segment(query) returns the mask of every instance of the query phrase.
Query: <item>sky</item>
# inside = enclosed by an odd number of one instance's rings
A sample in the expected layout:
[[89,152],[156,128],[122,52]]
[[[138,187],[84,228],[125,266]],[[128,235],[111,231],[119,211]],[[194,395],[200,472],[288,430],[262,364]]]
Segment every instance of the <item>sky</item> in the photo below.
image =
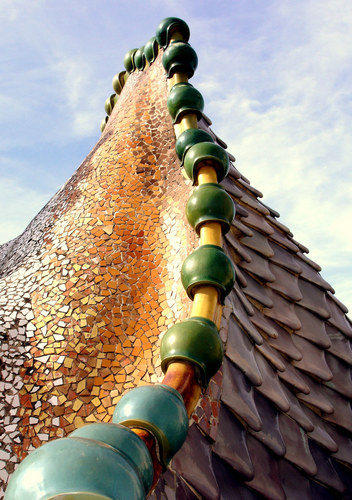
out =
[[335,288],[337,297],[352,310],[352,168],[351,118],[352,111],[352,2],[348,0],[195,0],[128,0],[0,0],[0,212],[0,244],[17,236],[76,169],[99,139],[105,99],[112,93],[111,81],[114,74],[123,70],[123,57],[128,50],[144,45],[154,34],[160,21],[167,16],[182,17],[191,29],[190,43],[197,52],[199,64],[191,83],[200,90],[205,100],[205,114],[211,118],[213,131],[228,144],[228,149],[236,158],[236,166],[264,196],[262,201],[280,213],[280,221],[289,227],[297,240],[310,249],[309,257],[320,264],[323,277]]

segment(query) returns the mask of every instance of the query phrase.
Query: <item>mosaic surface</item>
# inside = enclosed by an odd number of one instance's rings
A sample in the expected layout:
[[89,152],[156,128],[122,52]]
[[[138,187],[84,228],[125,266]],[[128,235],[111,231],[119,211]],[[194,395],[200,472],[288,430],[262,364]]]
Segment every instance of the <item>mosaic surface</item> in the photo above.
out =
[[[117,400],[127,388],[160,380],[159,337],[171,323],[188,316],[190,306],[178,276],[183,259],[197,246],[193,230],[188,227],[183,211],[192,187],[183,179],[175,152],[174,132],[166,106],[167,86],[160,58],[149,69],[131,75],[97,146],[73,176],[19,238],[1,247],[1,315],[0,330],[2,338],[1,427],[0,476],[4,484],[15,465],[31,450],[47,440],[65,435],[86,422],[109,421]],[[261,195],[232,164],[229,177],[222,183],[236,202],[237,214],[224,245],[236,268],[237,280],[223,311],[221,334],[226,353],[223,367],[211,381],[192,418],[188,438],[150,498],[157,499],[289,499],[350,498],[352,449],[351,378],[352,351],[350,345],[352,326],[329,284],[319,275],[320,267],[307,257],[307,249],[295,241],[276,213],[260,201]],[[210,132],[209,123],[203,118],[198,126]]]

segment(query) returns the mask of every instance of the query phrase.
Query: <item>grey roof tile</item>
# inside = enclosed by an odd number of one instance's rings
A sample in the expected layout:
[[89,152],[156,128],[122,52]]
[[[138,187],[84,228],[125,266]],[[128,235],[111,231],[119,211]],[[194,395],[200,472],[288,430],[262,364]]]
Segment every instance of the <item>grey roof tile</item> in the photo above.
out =
[[328,336],[331,341],[331,345],[328,349],[329,353],[330,352],[350,365],[352,365],[352,350],[351,341],[342,334],[334,327],[327,324],[326,327],[326,331]]
[[268,283],[268,286],[283,295],[289,300],[294,301],[292,302],[301,301],[302,297],[303,297],[300,289],[298,284],[298,280],[297,276],[274,264],[269,264],[271,272],[275,275],[275,281]]
[[220,498],[220,491],[214,473],[211,461],[211,447],[209,442],[205,436],[201,433],[197,426],[194,423],[189,429],[187,439],[183,446],[175,456],[172,461],[172,467],[191,485],[202,495],[202,498],[209,500],[216,500]]
[[254,357],[254,346],[246,334],[241,328],[232,316],[229,321],[229,330],[226,348],[226,354],[239,369],[243,372],[253,385],[260,385],[262,382],[262,378]]
[[272,455],[267,448],[256,439],[249,435],[247,439],[247,444],[253,464],[255,476],[251,481],[247,481],[248,486],[249,486],[262,494],[266,498],[272,500],[285,500],[285,494],[280,481],[278,466],[277,460]]
[[328,308],[326,300],[326,293],[322,290],[311,283],[303,279],[299,279],[299,287],[302,293],[302,298],[298,304],[311,311],[319,316],[324,319],[330,318],[330,314]]
[[250,319],[253,324],[260,330],[262,330],[265,334],[271,338],[276,339],[277,339],[279,335],[275,324],[269,319],[264,316],[263,313],[256,308],[254,308],[254,314]]
[[[264,234],[268,235],[272,235],[275,231],[266,220],[263,216],[254,211],[249,209],[246,207],[248,214],[246,218],[242,222],[252,228],[256,229]],[[242,199],[248,203],[248,198],[250,197],[244,195]]]
[[271,235],[270,233],[270,240],[272,240],[288,250],[295,253],[299,250],[297,246],[292,241],[287,238],[286,234],[282,234],[280,231],[275,229]]
[[334,490],[341,494],[345,491],[345,486],[341,481],[329,457],[329,455],[324,449],[320,447],[314,442],[310,441],[309,446],[310,451],[313,458],[318,468],[317,474],[315,475],[314,479],[330,487]]
[[236,218],[235,218],[232,223],[232,227],[236,228],[238,230],[244,234],[248,236],[251,236],[253,233],[253,231],[242,222]]
[[252,259],[246,250],[239,242],[237,238],[233,235],[231,231],[225,236],[225,240],[227,244],[227,246],[229,246],[233,249],[234,253],[235,251],[238,255],[237,261],[239,258],[244,260],[247,262],[251,262]]
[[267,258],[271,258],[274,254],[274,252],[271,247],[269,243],[267,238],[262,234],[256,230],[252,229],[253,235],[249,237],[250,236],[245,236],[240,240],[241,244],[257,252]]
[[294,308],[294,304],[288,301],[276,293],[273,293],[272,298],[274,305],[272,308],[264,308],[263,311],[264,315],[284,325],[293,330],[297,330],[301,329],[301,323],[298,317]]
[[260,494],[249,488],[243,483],[241,476],[237,475],[233,468],[220,458],[217,454],[213,453],[212,461],[215,475],[218,483],[222,485],[221,490],[221,500],[243,500],[263,500],[264,497]]
[[262,427],[262,423],[254,401],[253,391],[252,387],[240,370],[231,363],[225,356],[223,368],[223,382],[221,399],[228,407],[254,430],[259,431]]
[[317,466],[310,452],[306,435],[295,421],[283,414],[279,414],[279,424],[281,432],[283,436],[286,447],[285,459],[296,465],[310,475],[315,475],[317,471]]
[[351,368],[348,364],[343,362],[333,355],[332,355],[327,352],[325,354],[326,361],[333,375],[331,380],[325,384],[332,389],[340,393],[347,398],[352,398],[352,372]]
[[293,341],[297,347],[303,355],[302,359],[298,361],[293,361],[293,365],[303,371],[316,377],[317,377],[326,382],[331,380],[333,375],[326,361],[325,356],[325,352],[321,349],[317,347],[312,343],[297,335],[292,336]]
[[[298,361],[302,358],[302,354],[293,342],[292,339],[292,335],[290,334],[283,328],[273,322],[272,322],[277,333],[277,337],[272,336],[268,339],[268,343],[274,348],[286,356],[294,360]],[[253,319],[250,320],[253,322]]]
[[295,331],[296,334],[316,344],[322,348],[328,349],[331,345],[331,341],[329,337],[326,332],[325,322],[322,322],[320,318],[306,309],[296,304],[295,307],[295,311],[301,323],[301,328]]
[[248,431],[278,456],[283,456],[286,451],[286,446],[279,427],[279,412],[267,399],[255,391],[254,396],[255,402],[263,425],[261,430],[256,432],[251,430]]
[[279,265],[296,274],[302,274],[302,268],[298,259],[297,258],[295,253],[292,253],[278,244],[270,240],[270,247],[273,249],[274,253],[270,260],[274,263]]
[[243,476],[247,479],[253,479],[254,471],[247,447],[246,436],[246,431],[244,427],[226,407],[223,403],[220,408],[218,431],[216,441],[213,447],[213,451],[229,464],[230,464],[237,473]]
[[286,460],[283,459],[279,461],[278,467],[279,465],[280,478],[282,478],[282,486],[285,492],[286,498],[292,500],[312,500],[311,493],[308,480],[305,475],[300,472],[296,467],[291,464]]
[[282,372],[285,371],[286,361],[279,353],[270,347],[269,343],[265,342],[261,345],[257,345],[256,348],[266,359],[273,367],[275,369]]
[[352,326],[345,315],[341,314],[341,310],[334,300],[329,296],[327,298],[327,304],[330,315],[328,322],[334,326],[340,331],[348,338],[352,338]]
[[261,385],[255,388],[255,389],[275,404],[280,410],[286,412],[289,408],[289,403],[281,387],[280,381],[278,377],[276,372],[263,357],[262,355],[255,350],[255,356],[257,364],[262,376],[263,381]]
[[287,363],[285,367],[285,371],[281,372],[278,372],[278,376],[295,390],[303,393],[304,394],[310,394],[310,389],[309,380],[308,382],[303,378],[302,374],[289,363]]
[[243,288],[243,293],[250,297],[261,304],[266,307],[273,307],[273,302],[270,296],[270,290],[265,289],[261,283],[256,280],[247,272],[243,272],[247,282],[247,286]]
[[332,403],[327,392],[327,388],[321,384],[317,382],[312,378],[300,373],[300,376],[309,388],[309,394],[302,393],[297,393],[297,396],[300,400],[305,402],[317,409],[325,413],[330,414],[334,413],[334,408]]
[[300,425],[306,432],[310,432],[314,430],[314,426],[311,419],[307,415],[302,407],[302,405],[296,397],[294,393],[293,393],[283,384],[282,388],[288,400],[290,405],[290,409],[285,413]]
[[253,316],[255,313],[254,314],[254,309],[253,307],[244,294],[242,290],[235,281],[235,284],[233,288],[232,294],[235,293],[242,304],[246,311],[249,316]]
[[245,270],[250,272],[264,281],[275,282],[275,275],[271,271],[269,266],[269,262],[264,258],[258,254],[257,254],[251,249],[247,248],[246,251],[249,256],[250,256],[251,260],[250,262],[245,261],[243,262],[239,262],[238,265]]
[[309,282],[310,282],[325,290],[332,290],[332,288],[329,283],[325,281],[317,271],[317,270],[313,268],[310,264],[307,263],[307,259],[302,259],[302,255],[298,254],[298,257],[300,257],[300,264],[302,268],[302,270],[301,277],[302,277]]
[[236,294],[231,293],[228,298],[233,307],[233,314],[236,319],[241,326],[255,343],[259,344],[263,344],[263,339],[261,335],[252,323],[251,323],[245,310],[238,298]]

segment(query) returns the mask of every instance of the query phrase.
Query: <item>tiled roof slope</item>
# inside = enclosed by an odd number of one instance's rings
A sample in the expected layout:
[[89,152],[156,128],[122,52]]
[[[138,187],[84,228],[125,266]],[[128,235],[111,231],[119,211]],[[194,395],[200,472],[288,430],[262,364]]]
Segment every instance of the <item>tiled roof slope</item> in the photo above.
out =
[[[352,328],[347,309],[334,295],[334,289],[320,276],[321,267],[307,257],[308,249],[296,241],[288,228],[278,220],[279,214],[261,202],[262,195],[232,164],[229,175],[222,183],[235,202],[237,214],[224,246],[235,267],[237,280],[224,308],[222,335],[225,346],[225,359],[221,372],[214,379],[195,413],[186,443],[173,460],[171,468],[177,473],[168,472],[159,484],[154,498],[174,498],[170,492],[176,490],[176,498],[241,499],[267,498],[271,500],[298,499],[352,498],[352,415],[351,411],[352,383],[351,375],[352,353],[351,346]],[[224,144],[210,129],[208,120],[203,118],[197,126],[209,132],[220,145]],[[183,480],[191,486],[191,493]]]
[[[197,245],[182,214],[192,187],[181,178],[170,117],[166,107],[167,87],[159,56],[149,69],[131,75],[98,145],[77,172],[18,240],[4,247],[5,258],[2,288],[2,331],[9,354],[4,354],[4,450],[0,460],[7,459],[7,469],[1,468],[2,479],[19,457],[49,438],[67,434],[85,421],[108,420],[121,393],[132,386],[153,381],[160,375],[157,333],[186,316],[188,305],[178,279],[182,260]],[[350,498],[352,453],[351,382],[350,374],[352,326],[329,284],[319,274],[320,268],[306,257],[307,249],[295,241],[287,228],[278,219],[278,214],[260,202],[261,195],[232,164],[229,175],[222,184],[235,201],[237,214],[224,245],[236,268],[236,285],[225,302],[220,333],[225,347],[225,361],[196,408],[186,442],[150,497],[154,499],[301,499]],[[210,131],[209,123],[203,117],[198,126]]]

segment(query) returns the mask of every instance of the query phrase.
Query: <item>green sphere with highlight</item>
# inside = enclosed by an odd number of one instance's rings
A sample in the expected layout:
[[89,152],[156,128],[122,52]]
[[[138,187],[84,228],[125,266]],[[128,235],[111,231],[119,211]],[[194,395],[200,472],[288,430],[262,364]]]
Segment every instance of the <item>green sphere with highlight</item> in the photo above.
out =
[[221,182],[226,176],[229,170],[229,158],[227,152],[222,147],[217,144],[208,142],[202,142],[194,145],[190,148],[188,150],[184,157],[184,167],[187,175],[193,182],[195,185],[198,171],[201,165],[207,164],[213,167],[216,171],[218,182]]
[[113,422],[121,424],[128,427],[137,427],[145,429],[154,435],[158,442],[160,453],[161,462],[165,468],[173,456],[182,445],[186,438],[188,429],[188,415],[182,398],[179,392],[167,385],[157,384],[158,385],[136,387],[128,392],[121,398],[116,407],[113,416]]
[[162,62],[167,74],[168,78],[171,78],[175,72],[187,74],[187,77],[190,78],[193,76],[198,64],[198,59],[197,55],[195,51],[188,43],[180,41],[176,41],[170,43],[167,49],[163,52]]
[[144,52],[146,59],[150,65],[156,59],[158,52],[158,44],[156,38],[157,37],[153,37],[145,44],[144,48]]
[[144,52],[144,46],[143,46],[136,51],[134,55],[134,60],[136,68],[141,71],[145,68],[146,62],[146,60]]
[[175,17],[168,17],[161,21],[157,28],[156,33],[156,38],[159,46],[165,49],[169,44],[174,33],[178,33],[181,41],[188,42],[190,35],[190,31],[188,26],[186,22],[179,18]]
[[215,142],[211,135],[207,132],[201,129],[195,128],[189,128],[180,134],[176,141],[176,152],[183,165],[185,153],[186,154],[189,148],[196,144],[200,142]]
[[174,124],[179,122],[185,113],[195,113],[200,119],[204,108],[204,100],[200,92],[187,82],[181,82],[174,85],[171,90],[167,102],[168,109]]
[[228,256],[224,252],[222,248],[216,245],[207,244],[199,247],[187,257],[183,263],[181,271],[181,281],[190,299],[194,300],[194,289],[199,286],[204,285],[212,286],[218,289],[222,305],[225,298],[233,288],[235,275],[232,263]]
[[204,388],[208,385],[210,378],[217,372],[221,365],[223,357],[223,349],[221,340],[219,336],[218,331],[214,323],[208,319],[200,317],[191,317],[180,323],[175,324],[167,331],[162,340],[161,345],[161,367],[164,373],[171,362],[186,361],[195,366],[198,373],[201,384]]
[[124,66],[129,74],[134,72],[136,68],[134,58],[134,56],[138,49],[130,49],[126,54],[124,58]]
[[226,234],[229,230],[235,214],[235,209],[233,201],[231,197],[220,184],[213,183],[206,183],[194,188],[191,196],[188,201],[186,208],[186,215],[189,223],[196,231],[199,236],[201,225],[208,222],[217,222],[221,224],[223,234]]

